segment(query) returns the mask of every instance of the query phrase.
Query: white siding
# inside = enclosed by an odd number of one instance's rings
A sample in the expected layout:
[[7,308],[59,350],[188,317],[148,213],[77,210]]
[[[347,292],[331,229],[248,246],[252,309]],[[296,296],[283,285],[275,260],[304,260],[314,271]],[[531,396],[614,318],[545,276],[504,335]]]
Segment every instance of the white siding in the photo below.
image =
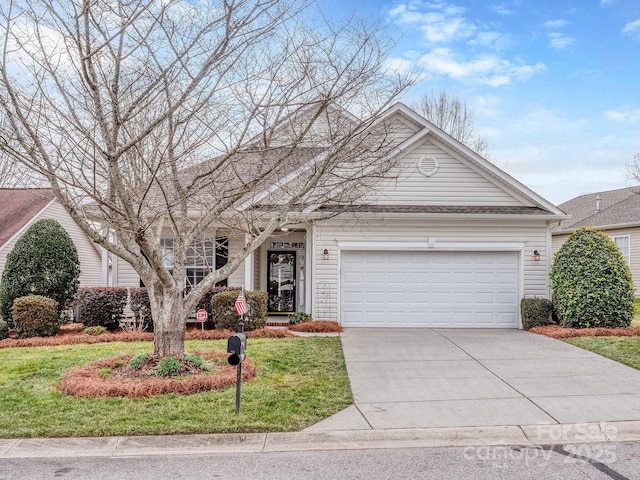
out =
[[[388,175],[390,180],[381,183],[367,200],[373,202],[386,205],[446,205],[505,206],[519,206],[526,205],[505,188],[501,187],[496,179],[490,179],[483,175],[432,142],[425,140],[409,152],[402,156],[397,167]],[[437,170],[430,176],[425,176],[418,167],[419,162],[427,157],[436,160],[438,165]]]
[[80,263],[81,273],[79,278],[81,287],[96,286],[101,285],[101,258],[98,250],[95,245],[75,223],[60,204],[54,201],[45,209],[32,219],[11,241],[4,245],[0,253],[0,273],[4,268],[7,256],[14,247],[16,242],[27,229],[36,222],[43,219],[53,219],[59,222],[71,237],[77,249]]
[[[493,250],[497,251],[519,249],[521,266],[520,293],[522,297],[549,297],[548,264],[547,225],[543,220],[484,219],[446,220],[403,219],[387,219],[377,221],[341,222],[337,220],[321,222],[315,226],[314,271],[313,277],[316,285],[321,284],[329,286],[328,305],[321,308],[338,316],[339,308],[340,275],[339,271],[341,250],[340,243],[355,242],[362,244],[384,244],[386,250],[420,249],[438,251],[445,249],[468,251],[480,250],[484,251]],[[314,317],[321,317],[320,304],[327,300],[318,298],[317,288],[313,291]],[[542,256],[541,261],[534,261],[532,250],[538,250]],[[324,248],[329,249],[329,259],[325,260],[322,254]]]

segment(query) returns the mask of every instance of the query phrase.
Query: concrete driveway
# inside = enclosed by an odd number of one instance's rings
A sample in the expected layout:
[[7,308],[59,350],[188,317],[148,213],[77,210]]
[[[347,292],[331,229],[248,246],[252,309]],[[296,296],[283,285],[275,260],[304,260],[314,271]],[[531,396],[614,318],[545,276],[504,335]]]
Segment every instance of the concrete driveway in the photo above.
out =
[[355,405],[311,429],[316,430],[396,429],[413,428],[567,424],[640,420],[640,371],[550,338],[519,330],[439,329],[364,329],[345,329],[341,337]]

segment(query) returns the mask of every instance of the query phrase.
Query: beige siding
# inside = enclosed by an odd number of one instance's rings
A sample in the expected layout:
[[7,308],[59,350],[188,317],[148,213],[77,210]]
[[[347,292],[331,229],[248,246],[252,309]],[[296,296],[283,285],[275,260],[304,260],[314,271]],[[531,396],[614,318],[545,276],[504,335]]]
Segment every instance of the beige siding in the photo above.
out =
[[4,268],[7,255],[10,253],[19,237],[32,225],[36,222],[43,219],[53,219],[59,222],[71,237],[77,249],[79,258],[81,271],[80,278],[80,286],[84,287],[101,285],[101,258],[98,250],[93,243],[75,223],[60,204],[54,201],[28,223],[11,241],[4,245],[0,253],[0,273]]
[[[314,275],[315,287],[313,293],[314,317],[320,319],[324,316],[333,315],[339,322],[340,252],[339,242],[381,242],[390,250],[406,248],[417,248],[411,242],[422,245],[426,251],[429,247],[425,245],[431,239],[434,251],[444,247],[458,250],[491,249],[512,248],[504,244],[521,244],[521,296],[526,297],[549,297],[548,267],[549,263],[550,247],[547,243],[547,227],[545,221],[537,220],[433,220],[396,220],[348,222],[326,221],[315,226],[316,230],[314,254]],[[541,260],[535,262],[532,251],[537,249],[541,254]],[[329,259],[324,259],[322,253],[323,248],[329,249]],[[323,293],[318,290],[322,287]]]
[[[505,206],[524,205],[507,190],[500,187],[495,179],[490,180],[430,141],[426,140],[400,159],[399,164],[389,177],[394,179],[382,182],[368,200],[376,203],[388,205],[448,205]],[[424,158],[436,159],[438,165],[437,170],[431,176],[427,176],[420,171],[418,166]]]
[[113,284],[117,286],[128,287],[140,287],[140,279],[137,273],[129,263],[118,257],[115,257],[117,262],[117,266],[114,275],[115,278]]
[[[235,286],[239,287],[244,286],[245,278],[245,273],[244,262],[228,277],[228,286]],[[244,246],[244,241],[242,238],[234,237],[229,237],[229,256],[232,257],[240,251]]]
[[[611,237],[622,236],[629,236],[630,254],[630,268],[635,287],[636,287],[636,297],[640,297],[640,227],[635,227],[631,228],[627,228],[604,230],[604,232]],[[553,235],[553,252],[556,253],[561,247],[564,242],[569,238],[570,234]]]

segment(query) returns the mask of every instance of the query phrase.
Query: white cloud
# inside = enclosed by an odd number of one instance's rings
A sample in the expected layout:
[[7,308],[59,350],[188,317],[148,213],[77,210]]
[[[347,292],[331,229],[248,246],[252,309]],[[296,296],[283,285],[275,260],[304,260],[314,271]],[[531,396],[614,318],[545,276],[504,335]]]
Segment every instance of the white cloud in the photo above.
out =
[[574,37],[567,36],[562,33],[555,32],[548,35],[550,39],[549,44],[552,48],[558,49],[562,49],[572,45],[575,41]]
[[635,21],[627,23],[623,29],[622,28],[621,33],[627,34],[628,33],[632,33],[638,31],[640,31],[640,19],[635,20]]
[[498,5],[494,5],[490,7],[496,14],[503,15],[509,15],[513,14],[513,10],[512,10],[508,7],[502,4]]
[[399,74],[401,75],[410,73],[413,69],[413,64],[410,60],[399,58],[389,58],[386,63],[386,70],[393,74]]
[[[403,3],[388,11],[391,19],[402,25],[411,25],[417,27],[428,41],[437,43],[469,38],[475,34],[477,27],[463,16],[464,8],[442,3],[423,4],[419,3]],[[422,11],[421,6],[427,11]]]
[[485,54],[467,61],[459,61],[449,48],[436,48],[421,57],[418,63],[428,73],[447,76],[466,83],[477,83],[497,87],[511,84],[514,79],[526,79],[538,72],[546,69],[545,65],[539,62],[534,65],[518,65],[492,54]]
[[604,117],[610,120],[622,122],[635,122],[640,120],[640,108],[627,107],[617,110],[608,110],[603,113]]
[[547,21],[542,24],[543,27],[550,28],[554,29],[561,28],[567,25],[569,23],[565,20],[561,19],[554,19],[556,20],[551,20]]
[[490,32],[479,32],[474,39],[470,40],[468,44],[477,45],[500,51],[505,49],[513,45],[513,37],[508,34],[504,34],[492,31]]

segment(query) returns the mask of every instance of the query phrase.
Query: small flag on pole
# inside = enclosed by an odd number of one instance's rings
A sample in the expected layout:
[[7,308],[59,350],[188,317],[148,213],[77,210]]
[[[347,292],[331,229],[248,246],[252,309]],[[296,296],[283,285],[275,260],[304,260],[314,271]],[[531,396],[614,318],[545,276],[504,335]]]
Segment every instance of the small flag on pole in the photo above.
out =
[[241,289],[240,293],[237,298],[234,305],[235,310],[238,315],[242,316],[247,313],[248,309],[246,300],[243,291],[243,289]]

